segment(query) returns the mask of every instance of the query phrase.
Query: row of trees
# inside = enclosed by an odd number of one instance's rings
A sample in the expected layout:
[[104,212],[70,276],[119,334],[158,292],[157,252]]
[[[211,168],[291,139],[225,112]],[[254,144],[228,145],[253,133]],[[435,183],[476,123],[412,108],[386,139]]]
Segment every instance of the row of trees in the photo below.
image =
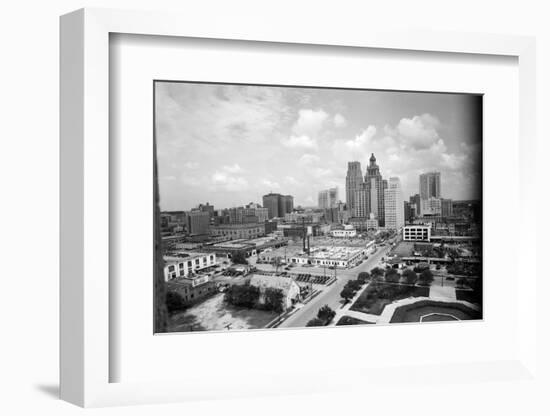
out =
[[329,324],[335,316],[336,312],[327,305],[325,305],[319,309],[317,316],[309,321],[306,325],[307,327],[320,326],[325,326]]
[[224,300],[228,303],[235,306],[265,310],[281,313],[284,309],[283,301],[284,297],[283,291],[281,289],[273,288],[266,288],[262,297],[262,302],[260,302],[260,290],[258,287],[248,284],[242,285],[233,285],[227,289],[224,296]]
[[344,299],[345,303],[348,303],[368,280],[369,276],[368,272],[363,272],[358,275],[358,279],[354,280],[349,280],[344,287],[340,294],[340,296]]
[[369,280],[376,282],[401,283],[412,285],[418,283],[424,285],[428,285],[432,283],[434,279],[433,274],[429,268],[429,266],[426,268],[417,266],[414,270],[406,269],[401,273],[395,268],[389,268],[385,270],[379,267],[373,268],[370,273],[364,272],[359,273],[358,280],[365,282]]

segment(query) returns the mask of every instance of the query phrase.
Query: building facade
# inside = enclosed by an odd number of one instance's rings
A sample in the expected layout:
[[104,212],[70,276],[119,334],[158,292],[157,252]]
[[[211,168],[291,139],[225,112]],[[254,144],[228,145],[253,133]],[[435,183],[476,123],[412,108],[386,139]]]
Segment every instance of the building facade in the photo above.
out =
[[425,200],[431,198],[441,198],[441,191],[440,172],[429,172],[420,175],[419,179],[419,183],[420,199]]
[[224,236],[228,237],[232,239],[248,239],[260,237],[265,235],[265,228],[264,224],[256,223],[250,223],[248,224],[244,223],[242,224],[223,224],[216,226],[211,227],[211,234],[214,236]]
[[290,195],[283,195],[275,193],[269,193],[271,194],[264,195],[262,199],[263,201],[263,207],[268,209],[268,219],[276,218],[280,217],[284,217],[286,213],[291,213],[293,210],[293,197]]
[[338,188],[330,188],[330,189],[319,191],[318,196],[318,207],[321,209],[326,209],[337,208],[338,200]]
[[216,255],[213,253],[199,253],[190,252],[175,256],[164,256],[164,275],[165,281],[168,281],[179,278],[189,278],[193,286],[201,284],[208,281],[194,276],[197,271],[216,266]]
[[346,176],[346,200],[347,210],[353,213],[355,212],[355,192],[363,188],[363,179],[361,167],[360,162],[356,161],[351,161],[353,162],[348,162],[348,168]]
[[187,227],[189,233],[198,235],[203,234],[208,234],[210,227],[210,213],[206,211],[192,210],[187,214],[187,218],[188,222]]
[[368,209],[368,214],[373,213],[376,219],[378,219],[380,226],[384,226],[385,217],[384,206],[385,202],[384,193],[387,186],[387,181],[382,178],[379,167],[376,163],[376,159],[373,153],[371,155],[365,178],[365,186]]
[[407,225],[403,227],[403,241],[430,241],[431,237],[431,225]]
[[384,202],[385,224],[386,229],[399,230],[404,224],[404,212],[403,195],[400,181],[398,177],[390,177],[387,188],[384,192],[385,204]]

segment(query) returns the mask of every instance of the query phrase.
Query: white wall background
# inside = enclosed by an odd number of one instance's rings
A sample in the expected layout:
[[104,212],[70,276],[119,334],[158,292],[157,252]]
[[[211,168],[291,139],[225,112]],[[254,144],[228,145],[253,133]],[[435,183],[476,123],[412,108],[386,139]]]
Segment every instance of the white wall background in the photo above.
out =
[[[59,0],[4,1],[0,10],[1,73],[0,104],[1,123],[0,136],[1,201],[0,302],[2,338],[0,345],[0,413],[8,415],[27,414],[76,414],[82,410],[56,399],[58,378],[58,63],[58,16],[83,6],[172,10],[195,13],[207,26],[209,13],[225,14],[229,20],[234,13],[253,15],[268,14],[283,27],[298,24],[306,31],[310,20],[327,21],[327,31],[336,31],[340,25],[432,28],[446,30],[536,35],[538,44],[538,76],[539,188],[541,192],[538,209],[541,222],[538,249],[549,246],[540,236],[547,233],[548,181],[547,165],[549,129],[547,119],[550,114],[550,30],[544,1],[471,1],[391,1],[239,1],[99,0],[79,1]],[[549,414],[550,406],[546,400],[550,385],[533,388],[532,384],[513,385],[505,383],[480,385],[434,386],[427,391],[405,390],[397,384],[393,387],[372,394],[367,390],[361,398],[340,393],[325,397],[286,397],[95,410],[98,414],[137,415],[159,412],[202,415],[233,414],[291,415],[305,413],[314,415],[357,414],[437,414],[454,415],[477,414]],[[548,363],[550,319],[547,306],[539,305],[543,344],[539,358],[546,378],[550,373]],[[548,291],[550,285],[545,282],[538,292]]]

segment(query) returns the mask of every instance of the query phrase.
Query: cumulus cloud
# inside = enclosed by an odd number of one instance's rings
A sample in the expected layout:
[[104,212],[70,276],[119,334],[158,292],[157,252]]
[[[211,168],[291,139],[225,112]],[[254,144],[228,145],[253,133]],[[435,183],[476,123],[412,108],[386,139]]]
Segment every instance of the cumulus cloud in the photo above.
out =
[[300,109],[298,113],[298,118],[292,128],[293,133],[298,136],[305,135],[315,135],[320,132],[323,127],[329,116],[325,111],[321,109],[317,110],[305,109]]
[[245,190],[248,186],[248,182],[245,178],[241,177],[237,177],[231,176],[226,172],[220,171],[216,171],[211,178],[212,183],[217,186],[227,191],[238,191]]
[[270,189],[268,190],[272,190],[276,189],[277,190],[281,188],[280,184],[274,181],[272,181],[268,179],[263,179],[261,182],[263,186],[264,186]]
[[340,115],[342,114],[337,113],[333,118],[333,123],[335,127],[340,128],[344,127],[347,125],[347,121],[344,116]]
[[346,141],[345,144],[349,149],[365,149],[369,144],[376,134],[377,130],[375,126],[369,125],[368,127],[355,137],[355,139]]
[[439,136],[437,129],[440,124],[439,120],[435,117],[429,114],[424,114],[420,116],[415,116],[412,118],[402,118],[398,124],[396,129],[405,145],[412,148],[421,149],[429,148],[439,140]]
[[243,170],[240,166],[240,165],[236,163],[232,165],[224,165],[222,169],[226,172],[231,173],[235,173],[242,172]]
[[306,135],[300,136],[291,136],[287,138],[283,138],[281,141],[282,145],[289,148],[313,149],[317,148],[317,144],[316,140],[315,140],[310,137]]
[[316,163],[320,161],[320,157],[316,155],[310,154],[306,154],[302,155],[299,161],[302,164],[310,165]]

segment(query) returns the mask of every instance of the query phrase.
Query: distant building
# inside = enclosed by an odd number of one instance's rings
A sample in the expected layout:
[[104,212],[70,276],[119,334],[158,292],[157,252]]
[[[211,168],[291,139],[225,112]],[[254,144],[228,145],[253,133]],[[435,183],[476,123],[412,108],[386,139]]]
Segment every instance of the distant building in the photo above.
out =
[[441,198],[440,172],[429,172],[420,175],[419,179],[419,183],[420,199],[425,200],[431,198]]
[[445,218],[452,217],[453,215],[453,203],[452,199],[446,199],[442,198],[441,201],[441,216]]
[[331,235],[334,237],[339,238],[352,238],[356,237],[357,233],[355,228],[351,225],[346,225],[342,227],[344,228],[339,229],[335,229],[331,231]]
[[252,223],[248,224],[244,223],[242,224],[223,224],[211,227],[211,234],[215,236],[224,236],[228,237],[232,239],[248,239],[260,237],[265,235],[265,224]]
[[[245,206],[244,210],[244,214],[245,218],[255,217],[257,218],[257,222],[262,223],[268,220],[268,209],[264,208],[257,204],[251,202]],[[252,221],[245,221],[248,222],[254,222]]]
[[210,213],[208,212],[196,210],[191,210],[193,211],[188,212],[187,217],[188,222],[187,227],[189,234],[208,234],[210,226]]
[[365,222],[365,226],[367,231],[377,231],[379,228],[379,224],[378,220],[373,216],[375,215],[371,213],[369,217]]
[[398,177],[390,177],[387,188],[384,192],[385,204],[384,203],[385,221],[385,225],[386,229],[399,230],[404,224],[403,196],[400,181]]
[[324,213],[316,212],[294,212],[285,214],[284,219],[285,217],[285,222],[298,223],[303,223],[301,222],[310,223],[319,223]]
[[259,302],[260,304],[265,303],[265,294],[268,289],[276,289],[281,290],[283,297],[283,309],[286,310],[290,309],[300,298],[300,287],[291,277],[259,275],[253,275],[250,279],[249,285],[258,287],[260,292]]
[[283,195],[275,193],[270,193],[262,197],[263,203],[263,207],[268,209],[268,219],[280,217],[284,217],[286,213],[289,213],[293,211],[293,197],[290,195]]
[[282,212],[280,209],[280,216],[283,217],[287,213],[289,213],[293,212],[294,206],[293,200],[293,196],[289,195],[284,195],[280,198],[282,199],[282,204],[283,208]]
[[420,195],[418,194],[409,197],[409,202],[411,205],[411,209],[414,209],[415,215],[415,216],[419,216],[421,211]]
[[347,210],[353,213],[355,209],[355,192],[362,189],[363,181],[361,166],[360,162],[356,161],[351,161],[353,162],[348,162],[348,168],[346,178],[346,200]]
[[403,241],[430,241],[431,237],[431,225],[405,225],[403,228]]
[[319,191],[318,196],[318,207],[321,209],[325,209],[336,208],[338,203],[338,188],[330,188],[330,189]]
[[414,220],[416,212],[416,205],[413,204],[407,201],[404,201],[404,218],[405,222],[408,222]]
[[369,193],[365,184],[363,183],[357,186],[359,187],[354,191],[354,206],[353,211],[353,217],[364,218],[369,216],[370,203],[369,205],[370,198],[369,200]]
[[442,212],[442,207],[441,198],[431,197],[427,199],[421,199],[421,216],[441,216]]
[[368,205],[367,214],[373,213],[378,220],[380,225],[384,226],[385,217],[384,206],[385,202],[384,193],[388,185],[387,181],[383,179],[376,161],[374,154],[371,154],[364,181],[365,185],[367,207]]
[[214,211],[215,213],[214,206],[209,204],[209,202],[206,202],[206,204],[199,204],[198,209],[203,212],[208,212],[212,218],[213,215],[214,217]]

